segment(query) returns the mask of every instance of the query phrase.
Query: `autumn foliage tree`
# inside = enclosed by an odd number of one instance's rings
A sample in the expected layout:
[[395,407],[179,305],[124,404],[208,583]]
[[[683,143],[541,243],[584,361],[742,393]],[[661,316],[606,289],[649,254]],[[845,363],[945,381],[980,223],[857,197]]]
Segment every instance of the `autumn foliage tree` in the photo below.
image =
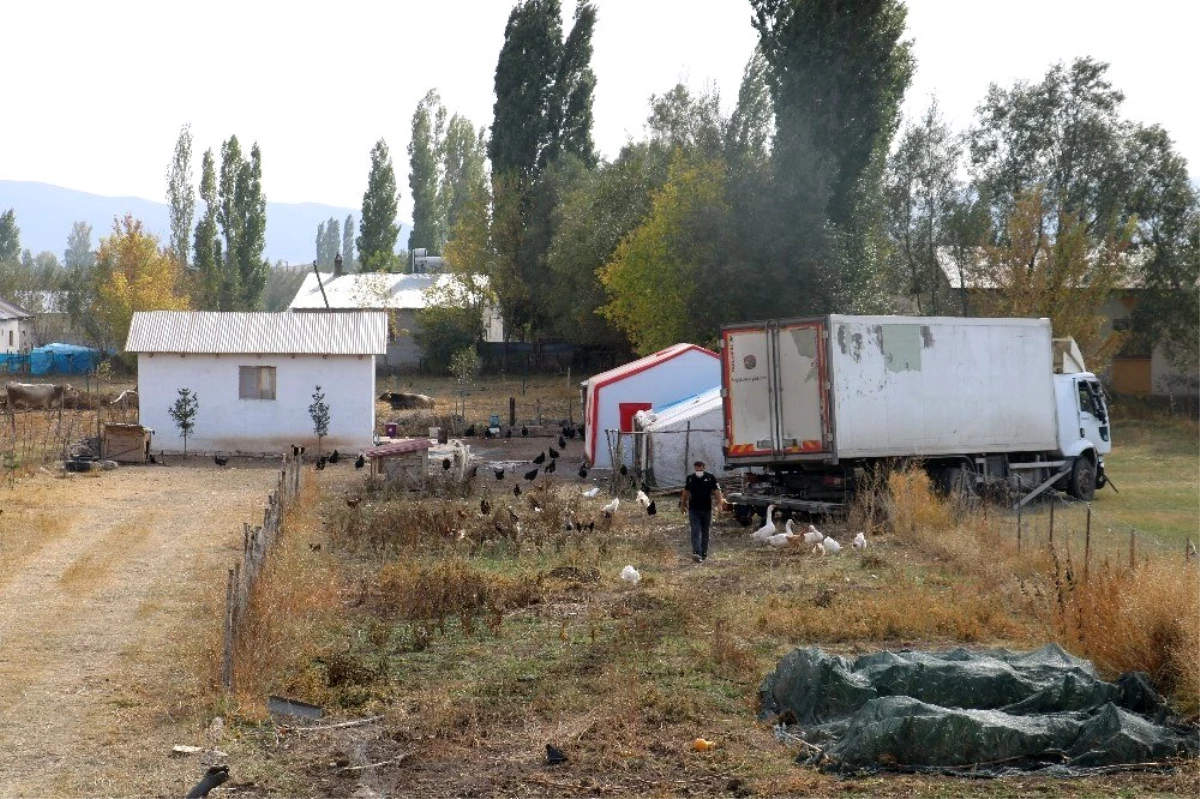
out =
[[154,235],[146,233],[141,222],[127,214],[123,219],[114,220],[112,235],[101,239],[92,281],[90,317],[94,320],[97,343],[106,348],[120,348],[125,344],[134,311],[187,310],[191,304],[184,289],[184,275],[179,263]]
[[1042,189],[1018,197],[1008,220],[1002,244],[984,246],[975,279],[974,306],[983,316],[1002,317],[1050,318],[1055,337],[1074,337],[1090,370],[1104,370],[1123,342],[1123,333],[1104,331],[1105,316],[1101,309],[1113,290],[1119,286],[1126,270],[1126,252],[1131,241],[1132,225],[1113,230],[1097,243],[1083,218],[1060,209],[1050,212],[1055,218],[1057,235],[1047,236],[1045,219],[1047,210]]

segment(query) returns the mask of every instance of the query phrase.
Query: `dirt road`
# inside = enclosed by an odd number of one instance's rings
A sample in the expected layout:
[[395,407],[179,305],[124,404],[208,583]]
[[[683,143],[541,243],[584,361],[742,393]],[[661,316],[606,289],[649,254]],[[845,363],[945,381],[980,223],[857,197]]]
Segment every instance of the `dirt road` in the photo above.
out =
[[60,478],[44,472],[0,493],[0,796],[120,796],[183,795],[203,770],[196,758],[169,758],[173,743],[204,744],[204,723],[194,701],[211,688],[212,649],[219,645],[226,570],[240,557],[243,522],[261,522],[263,502],[279,476],[274,463],[237,460],[222,470],[208,461],[120,469],[110,472]]

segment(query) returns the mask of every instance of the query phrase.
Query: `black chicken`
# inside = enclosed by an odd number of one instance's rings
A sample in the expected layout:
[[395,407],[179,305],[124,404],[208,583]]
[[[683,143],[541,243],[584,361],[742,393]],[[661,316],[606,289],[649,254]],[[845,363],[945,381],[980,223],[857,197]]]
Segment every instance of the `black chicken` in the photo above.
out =
[[551,473],[556,472],[557,460],[551,460],[548,466],[545,467],[546,473]]
[[563,435],[560,434],[558,442],[560,449],[565,449],[566,445],[566,441]]
[[214,454],[214,461],[217,466],[223,467],[227,465],[229,461],[229,457],[225,457],[219,456]]
[[493,470],[496,480],[503,480],[506,471],[502,468],[494,468]]
[[443,470],[450,470],[452,463],[450,458],[447,457],[442,459],[441,463]]
[[316,462],[315,466],[317,470],[324,470],[326,466],[327,462],[327,456],[320,456]]
[[354,463],[355,469],[359,470],[363,468],[365,464],[365,459],[364,455],[360,453]]
[[521,429],[521,433],[522,437],[528,437],[528,429],[525,425]]
[[647,516],[653,516],[657,513],[655,501],[651,501],[646,508]]
[[340,454],[336,448],[329,457],[328,462],[331,464],[337,464],[340,458]]
[[560,750],[547,742],[546,747],[546,765],[558,765],[568,761],[568,757]]
[[513,492],[514,496],[515,496],[519,497],[521,494],[521,490],[519,484],[515,485],[514,484]]
[[533,481],[537,476],[539,471],[538,467],[534,469],[529,471],[524,474],[524,479],[528,481]]
[[588,469],[585,465],[581,465],[578,471],[578,476],[582,479],[586,479],[588,476]]
[[539,453],[539,455],[532,459],[532,462],[539,465],[545,462],[546,456],[544,452],[543,453]]
[[627,475],[628,471],[626,464],[621,464],[619,468],[619,474],[623,476]]
[[291,446],[293,457],[298,457],[300,453],[299,447],[295,445]]
[[481,514],[485,516],[489,515],[491,510],[491,506],[487,499],[483,498],[480,502],[480,508]]
[[513,429],[509,428],[505,430],[505,438],[507,439],[511,439],[512,437],[512,430]]
[[472,438],[476,436],[476,429],[474,423],[466,428],[464,435],[467,437],[472,437]]
[[483,435],[485,439],[489,439],[493,438],[492,428],[488,427],[484,429],[484,433]]
[[549,447],[549,454],[552,459],[555,459],[559,457],[561,453],[557,449],[556,451],[553,447]]

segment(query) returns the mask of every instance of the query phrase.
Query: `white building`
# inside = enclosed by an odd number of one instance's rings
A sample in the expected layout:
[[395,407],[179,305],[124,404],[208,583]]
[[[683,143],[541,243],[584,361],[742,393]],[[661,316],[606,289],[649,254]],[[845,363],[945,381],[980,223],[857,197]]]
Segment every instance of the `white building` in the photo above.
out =
[[475,286],[474,297],[466,297],[470,289],[456,275],[428,273],[409,274],[371,273],[342,274],[322,273],[319,280],[316,273],[309,273],[288,308],[294,312],[381,310],[389,313],[388,345],[384,365],[392,368],[403,367],[410,368],[420,366],[422,354],[413,334],[419,329],[416,312],[429,306],[439,304],[457,304],[470,299],[481,306],[483,341],[500,342],[504,340],[503,324],[498,309],[480,299],[486,295],[487,281],[482,277],[471,278]]
[[23,308],[0,298],[0,354],[25,354],[29,352],[32,346],[33,316]]
[[387,315],[380,312],[321,314],[155,311],[134,313],[125,350],[137,353],[140,423],[155,430],[154,448],[181,452],[184,445],[168,412],[183,387],[196,393],[199,405],[194,432],[188,439],[188,452],[281,453],[294,444],[315,449],[317,443],[309,408],[317,385],[321,386],[330,415],[328,433],[323,442],[324,451],[357,452],[371,446],[375,423],[375,358],[386,351]]
[[[608,431],[634,432],[634,417],[637,412],[667,405],[719,386],[721,382],[720,359],[716,353],[699,346],[681,343],[595,376],[584,382],[585,454],[588,461],[598,468],[612,467]],[[623,444],[624,458],[627,465],[632,461],[631,443]]]

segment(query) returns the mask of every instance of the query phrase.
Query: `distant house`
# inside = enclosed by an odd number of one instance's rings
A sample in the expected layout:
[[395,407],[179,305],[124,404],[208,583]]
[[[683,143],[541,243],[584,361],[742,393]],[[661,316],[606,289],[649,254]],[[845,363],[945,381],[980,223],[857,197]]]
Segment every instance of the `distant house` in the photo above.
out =
[[[458,297],[463,290],[461,281],[453,275],[432,273],[400,274],[383,273],[323,274],[310,273],[305,279],[289,307],[292,312],[304,313],[324,311],[341,312],[367,310],[383,310],[388,312],[389,323],[387,352],[382,365],[389,368],[414,368],[421,365],[422,354],[413,334],[419,329],[416,312],[443,298]],[[503,324],[498,309],[485,303],[481,311],[484,342],[499,342],[504,340]],[[486,278],[476,277],[477,285],[486,289]]]
[[27,354],[33,346],[33,315],[22,307],[0,297],[0,354]]
[[43,290],[18,292],[15,299],[33,316],[32,335],[33,346],[38,347],[52,343],[62,343],[83,344],[85,339],[72,323],[67,308],[67,292]]
[[[1109,373],[1112,390],[1117,393],[1141,396],[1164,395],[1196,395],[1200,387],[1200,365],[1194,365],[1192,369],[1181,371],[1169,361],[1161,344],[1130,339],[1119,353],[1115,354]],[[1126,280],[1113,291],[1099,310],[1106,320],[1102,333],[1130,330],[1132,312],[1144,290],[1137,280]],[[984,294],[997,291],[999,287],[982,269],[968,269],[965,275],[947,251],[939,254],[939,265],[947,286],[959,296],[965,291],[968,310],[971,293]]]
[[125,351],[137,353],[140,423],[155,430],[155,449],[183,450],[168,410],[177,400],[179,388],[190,388],[198,395],[199,407],[194,434],[188,439],[188,451],[255,454],[280,453],[295,443],[315,449],[316,441],[309,409],[316,384],[321,386],[331,413],[324,449],[355,453],[372,445],[375,421],[375,358],[386,351],[387,314],[376,312],[322,314],[155,311],[134,313]]

